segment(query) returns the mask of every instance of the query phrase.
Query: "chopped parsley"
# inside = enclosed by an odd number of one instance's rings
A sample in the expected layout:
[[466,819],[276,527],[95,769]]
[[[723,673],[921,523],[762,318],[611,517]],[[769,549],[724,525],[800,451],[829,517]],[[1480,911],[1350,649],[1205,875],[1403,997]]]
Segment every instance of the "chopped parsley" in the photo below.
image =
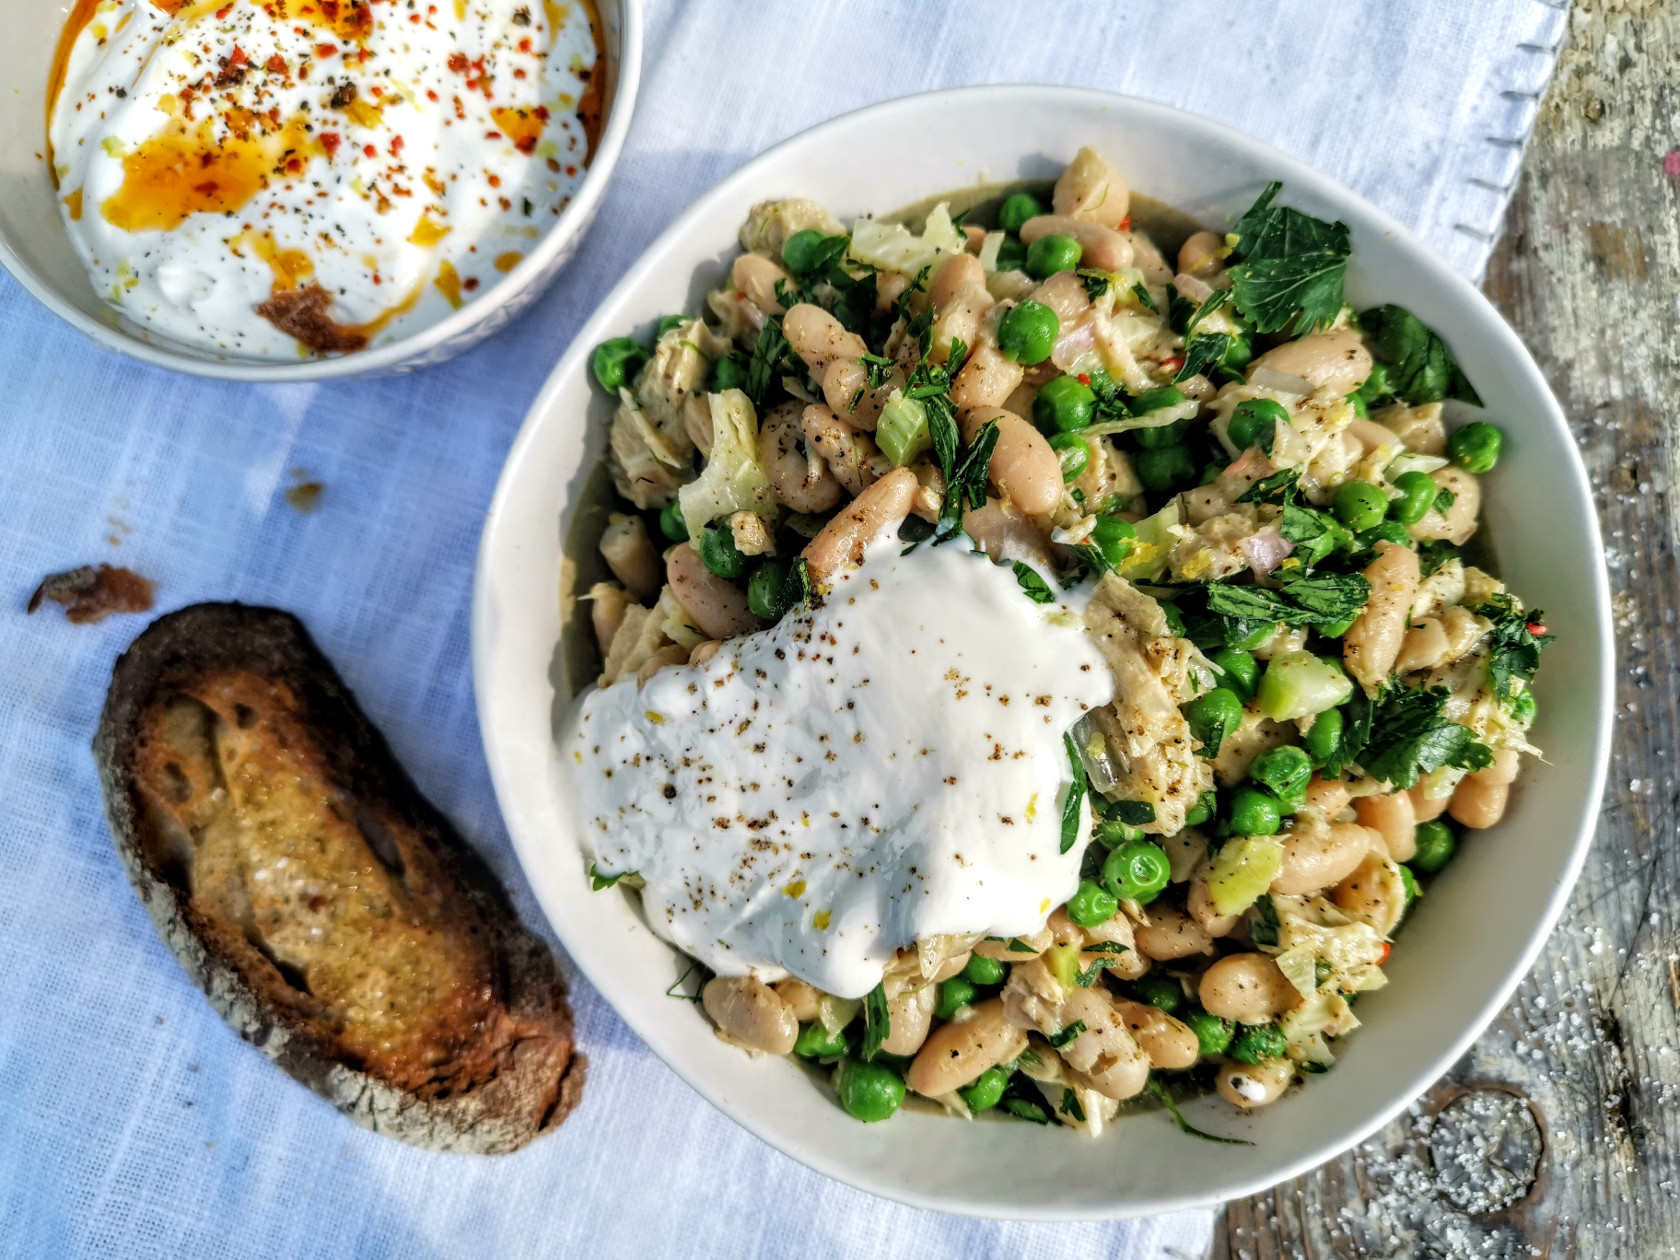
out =
[[1139,280],[1132,287],[1132,291],[1142,306],[1152,312],[1159,313],[1158,305],[1145,284]]
[[1086,1122],[1086,1115],[1076,1096],[1074,1089],[1070,1087],[1064,1087],[1063,1101],[1058,1109],[1059,1114],[1068,1115],[1075,1121],[1081,1123]]
[[[700,1002],[704,987],[713,974],[710,969],[697,961],[692,961],[689,966],[673,983],[665,992],[665,996],[687,1001]],[[693,992],[683,992],[682,985],[698,971]]]
[[1111,280],[1107,273],[1092,269],[1077,269],[1076,274],[1083,284],[1088,298],[1093,302],[1108,292],[1111,286]]
[[1222,361],[1230,348],[1232,339],[1227,333],[1196,334],[1187,340],[1183,364],[1173,378],[1174,382],[1181,382],[1199,374],[1203,374]]
[[1085,767],[1071,735],[1064,733],[1064,742],[1071,766],[1073,779],[1063,804],[1061,824],[1060,853],[1064,854],[1070,851],[1079,838],[1081,806],[1088,792],[1088,782]]
[[1532,680],[1539,666],[1540,652],[1556,637],[1545,632],[1543,614],[1536,610],[1523,613],[1512,596],[1501,592],[1476,609],[1493,622],[1487,645],[1487,678],[1496,698],[1502,704],[1508,704],[1513,696],[1512,680],[1527,682]]
[[1388,304],[1362,313],[1359,320],[1374,357],[1388,367],[1389,388],[1396,397],[1412,405],[1454,399],[1480,406],[1482,401],[1449,349],[1438,335],[1404,307]]
[[1262,893],[1254,904],[1256,918],[1250,922],[1249,929],[1250,938],[1255,945],[1276,946],[1278,942],[1279,918],[1270,893]]
[[1341,311],[1347,262],[1352,250],[1350,232],[1345,223],[1327,223],[1290,207],[1279,207],[1272,204],[1282,185],[1274,180],[1232,228],[1232,302],[1260,333],[1276,331],[1292,325],[1297,336],[1332,322]]
[[1047,583],[1031,566],[1022,561],[1015,561],[1012,568],[1020,587],[1030,600],[1039,604],[1047,604],[1054,601],[1054,595]]
[[865,1026],[860,1053],[860,1057],[866,1061],[873,1059],[890,1033],[891,1024],[887,998],[884,989],[884,983],[879,983],[866,996],[863,1003]]
[[[963,513],[968,508],[978,509],[985,505],[987,476],[992,454],[998,439],[998,422],[994,419],[987,421],[949,475],[936,536],[941,540],[953,536],[959,530]],[[940,448],[940,438],[933,425],[934,409],[929,408],[930,430],[933,434],[936,450]],[[954,432],[955,422],[953,418],[950,422]],[[943,462],[944,452],[939,451]]]
[[1363,747],[1347,759],[1356,760],[1366,773],[1398,789],[1410,789],[1420,777],[1446,765],[1476,771],[1492,763],[1492,751],[1476,739],[1475,732],[1443,715],[1450,694],[1446,688],[1414,688],[1392,685],[1385,689],[1372,710],[1368,736]]
[[1046,1034],[1046,1039],[1052,1047],[1059,1050],[1065,1047],[1087,1030],[1087,1026],[1083,1020],[1076,1020],[1055,1034]]
[[613,874],[604,874],[599,872],[596,864],[591,864],[589,873],[593,890],[597,891],[612,887],[627,875],[635,872],[621,872]]
[[1358,614],[1370,597],[1370,583],[1360,574],[1298,574],[1280,576],[1280,590],[1256,586],[1214,582],[1207,587],[1205,597],[1208,610],[1219,617],[1254,623],[1279,623],[1292,626],[1308,625],[1333,626],[1345,622]]
[[791,349],[783,333],[780,319],[772,317],[766,320],[758,335],[748,364],[744,391],[761,414],[773,380],[782,374],[781,367],[791,354]]
[[878,389],[885,385],[890,378],[896,366],[893,360],[884,356],[866,352],[858,361],[866,370],[869,389]]
[[1146,1092],[1163,1104],[1181,1131],[1189,1135],[1221,1144],[1254,1145],[1251,1141],[1210,1134],[1191,1125],[1182,1114],[1175,1101],[1159,1081],[1151,1077],[1146,1085]]

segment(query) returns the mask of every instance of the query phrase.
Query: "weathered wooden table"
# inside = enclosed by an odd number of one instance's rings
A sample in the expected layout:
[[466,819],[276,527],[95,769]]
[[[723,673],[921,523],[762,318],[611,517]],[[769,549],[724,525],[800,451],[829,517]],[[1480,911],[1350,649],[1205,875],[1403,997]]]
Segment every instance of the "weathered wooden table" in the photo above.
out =
[[1568,911],[1512,1003],[1463,1059],[1408,1115],[1354,1152],[1272,1192],[1228,1205],[1214,1250],[1219,1260],[1271,1260],[1275,1257],[1680,1257],[1680,855],[1675,735],[1680,726],[1680,590],[1671,486],[1680,422],[1680,4],[1675,0],[1577,0],[1569,32],[1485,288],[1530,347],[1570,418],[1592,482],[1605,536],[1617,632],[1617,734],[1598,834]]

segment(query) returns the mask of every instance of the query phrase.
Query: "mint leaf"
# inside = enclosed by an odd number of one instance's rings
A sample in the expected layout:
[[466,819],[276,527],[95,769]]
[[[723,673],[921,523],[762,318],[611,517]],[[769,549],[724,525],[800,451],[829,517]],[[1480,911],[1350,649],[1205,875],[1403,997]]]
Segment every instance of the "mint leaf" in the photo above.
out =
[[1482,402],[1450,350],[1437,334],[1405,308],[1390,303],[1363,313],[1359,319],[1374,358],[1388,366],[1390,387],[1394,394],[1408,403],[1417,404],[1454,399],[1480,406]]
[[1423,776],[1445,765],[1478,771],[1492,763],[1492,751],[1477,740],[1474,731],[1443,716],[1449,693],[1446,688],[1411,688],[1400,686],[1385,691],[1372,716],[1369,739],[1357,760],[1365,772],[1397,789],[1409,789]]
[[891,1021],[883,983],[878,985],[866,995],[863,1006],[865,1029],[859,1056],[866,1061],[873,1059],[890,1033]]
[[1054,601],[1054,595],[1047,583],[1031,566],[1022,561],[1015,561],[1012,567],[1019,585],[1028,598],[1039,604],[1047,604]]
[[1261,333],[1279,330],[1295,321],[1294,331],[1298,335],[1331,322],[1341,311],[1347,259],[1351,253],[1350,231],[1343,222],[1327,223],[1295,209],[1271,205],[1282,184],[1274,180],[1234,226],[1232,298],[1236,307]]
[[1062,854],[1069,852],[1078,839],[1082,803],[1088,791],[1088,782],[1085,767],[1071,736],[1064,734],[1064,743],[1072,769],[1072,781],[1063,805],[1061,825],[1060,850]]

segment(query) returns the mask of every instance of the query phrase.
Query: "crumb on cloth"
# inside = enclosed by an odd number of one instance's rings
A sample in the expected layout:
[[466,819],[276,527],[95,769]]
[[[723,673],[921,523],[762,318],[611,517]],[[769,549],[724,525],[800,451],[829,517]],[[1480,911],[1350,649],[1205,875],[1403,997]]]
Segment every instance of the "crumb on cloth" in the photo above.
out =
[[149,611],[153,606],[154,583],[128,569],[101,563],[98,567],[86,565],[50,575],[43,579],[28,601],[26,612],[32,614],[48,599],[64,607],[67,619],[74,624],[91,624],[99,622],[112,613],[137,613]]

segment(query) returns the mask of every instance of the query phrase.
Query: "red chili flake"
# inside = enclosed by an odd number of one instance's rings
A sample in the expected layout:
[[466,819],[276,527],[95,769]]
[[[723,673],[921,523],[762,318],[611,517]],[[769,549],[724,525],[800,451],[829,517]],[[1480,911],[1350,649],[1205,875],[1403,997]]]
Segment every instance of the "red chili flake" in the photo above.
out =
[[319,136],[319,142],[330,158],[335,155],[342,142],[341,136],[334,132],[322,132]]
[[462,285],[463,289],[470,292],[476,290],[480,284],[479,278],[475,277],[468,277],[463,280]]
[[405,143],[403,136],[399,135],[393,138],[388,149],[394,157],[401,152]]
[[516,149],[523,154],[529,155],[533,152],[539,139],[535,136],[525,136],[518,139],[515,143]]
[[323,43],[316,45],[314,50],[317,56],[324,59],[333,57],[337,55],[338,49],[336,45]]
[[411,14],[408,19],[411,23],[418,24],[422,21],[420,14]]
[[469,61],[465,54],[460,52],[456,52],[449,55],[446,63],[449,70],[454,73],[465,74],[469,66]]
[[1163,360],[1160,365],[1162,370],[1175,373],[1183,366],[1185,360],[1182,355],[1176,355]]
[[539,104],[534,108],[533,113],[535,117],[545,122],[549,120],[550,116],[550,112],[547,107]]
[[517,45],[518,51],[525,53],[531,53],[533,48],[531,37],[523,37]]
[[485,133],[485,138],[489,140],[500,140],[504,138],[500,132],[492,130]]
[[265,68],[272,73],[279,74],[285,74],[288,68],[287,63],[281,54],[275,52],[265,64]]
[[1088,374],[1082,373],[1077,375],[1077,379],[1081,385],[1089,386],[1091,378]]
[[428,89],[426,95],[431,101],[436,102],[440,99],[437,92],[431,89]]
[[377,150],[375,146],[371,144],[366,144],[363,151],[365,156],[369,158],[373,158],[377,156]]
[[215,15],[218,20],[225,19],[232,10],[233,6],[231,3],[217,10]]
[[735,292],[735,296],[738,301],[745,300],[746,295],[743,289],[737,289]]
[[298,157],[294,156],[287,160],[285,167],[288,173],[295,174],[300,173],[303,168],[302,160]]
[[241,66],[247,64],[249,60],[247,56],[236,43],[228,59],[228,65],[234,67]]
[[1132,220],[1129,214],[1122,219],[1120,226],[1121,231],[1130,231]]
[[1529,634],[1536,637],[1544,635],[1548,632],[1548,628],[1544,623],[1536,622],[1532,622],[1527,624],[1526,628]]
[[1392,945],[1388,942],[1383,942],[1382,951],[1378,961],[1378,966],[1386,964],[1392,952]]

